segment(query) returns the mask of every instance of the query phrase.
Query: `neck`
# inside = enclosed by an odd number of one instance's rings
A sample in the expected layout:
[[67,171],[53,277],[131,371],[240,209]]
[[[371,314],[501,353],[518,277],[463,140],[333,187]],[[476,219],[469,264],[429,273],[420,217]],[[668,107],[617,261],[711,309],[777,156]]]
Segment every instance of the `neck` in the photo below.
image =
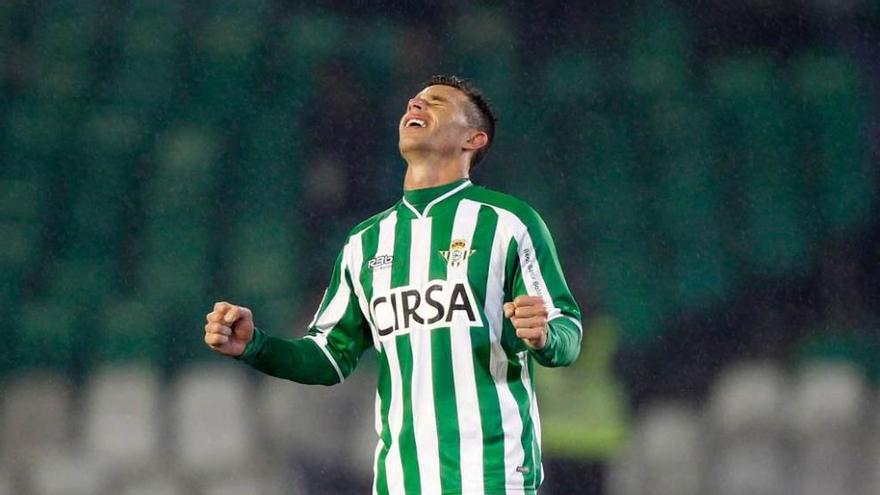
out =
[[469,157],[460,157],[446,158],[434,156],[421,156],[417,157],[405,157],[408,165],[404,181],[404,190],[422,189],[444,185],[468,177],[469,167],[467,161]]

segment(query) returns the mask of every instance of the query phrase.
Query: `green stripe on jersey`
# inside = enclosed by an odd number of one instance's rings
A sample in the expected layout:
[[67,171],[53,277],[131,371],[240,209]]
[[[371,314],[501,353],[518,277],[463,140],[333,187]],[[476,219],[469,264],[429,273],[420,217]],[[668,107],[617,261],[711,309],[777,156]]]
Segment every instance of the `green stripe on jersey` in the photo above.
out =
[[[491,369],[491,330],[488,326],[488,314],[483,316],[487,326],[471,328],[471,337],[474,353],[473,357],[483,436],[483,461],[484,483],[486,489],[504,489],[506,482],[504,455],[504,434],[499,399]],[[491,207],[482,206],[478,212],[477,227],[473,239],[473,246],[482,246],[482,250],[473,254],[469,266],[468,275],[470,280],[483,281],[482,286],[473,287],[480,308],[486,308],[487,285],[493,245],[498,223],[498,215]]]
[[[412,350],[409,335],[395,336],[398,363],[400,368],[402,391],[402,426],[397,439],[399,446],[402,465],[405,490],[407,494],[421,494],[421,486],[419,474],[419,461],[413,429],[412,388],[412,377],[413,369]],[[411,229],[411,223],[408,215],[398,214],[394,237],[393,261],[391,269],[390,287],[394,288],[408,285],[409,281]],[[401,324],[395,311],[395,325]]]
[[[431,339],[433,354],[432,378],[435,390],[435,412],[441,472],[441,485],[442,493],[454,493],[461,490],[460,445],[454,378],[452,368],[452,354],[449,326],[431,330]],[[448,250],[451,240],[451,231],[454,218],[453,214],[438,214],[445,213],[449,206],[442,204],[443,208],[436,208],[432,220],[432,243],[429,266],[430,280],[445,280],[447,276],[447,261],[441,254],[441,250]]]

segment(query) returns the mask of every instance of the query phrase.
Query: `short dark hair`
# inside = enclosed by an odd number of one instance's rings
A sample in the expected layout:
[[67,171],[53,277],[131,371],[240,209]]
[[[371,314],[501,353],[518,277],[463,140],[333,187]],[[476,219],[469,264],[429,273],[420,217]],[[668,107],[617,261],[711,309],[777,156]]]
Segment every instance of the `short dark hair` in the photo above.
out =
[[423,86],[442,85],[449,86],[457,89],[466,95],[471,104],[470,108],[465,112],[469,125],[486,133],[488,137],[488,141],[486,145],[476,151],[473,156],[470,165],[472,169],[484,159],[494,141],[496,118],[491,105],[485,94],[468,80],[454,75],[434,75]]

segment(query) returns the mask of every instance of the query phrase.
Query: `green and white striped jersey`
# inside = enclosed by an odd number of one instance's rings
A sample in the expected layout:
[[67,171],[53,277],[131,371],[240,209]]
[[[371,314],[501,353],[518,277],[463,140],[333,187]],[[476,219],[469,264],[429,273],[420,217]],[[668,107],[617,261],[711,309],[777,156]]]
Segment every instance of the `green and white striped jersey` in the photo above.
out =
[[[329,286],[305,339],[311,340],[330,363],[339,383],[353,370],[362,352],[371,346],[378,352],[379,371],[375,410],[379,439],[375,456],[374,494],[533,494],[541,482],[540,424],[533,380],[533,359],[546,366],[567,365],[577,357],[581,339],[580,313],[564,279],[552,239],[539,215],[521,200],[462,181],[445,186],[408,192],[396,205],[356,226],[337,259]],[[543,296],[548,311],[549,329],[547,346],[539,351],[529,350],[503,315],[503,303],[523,294]]]

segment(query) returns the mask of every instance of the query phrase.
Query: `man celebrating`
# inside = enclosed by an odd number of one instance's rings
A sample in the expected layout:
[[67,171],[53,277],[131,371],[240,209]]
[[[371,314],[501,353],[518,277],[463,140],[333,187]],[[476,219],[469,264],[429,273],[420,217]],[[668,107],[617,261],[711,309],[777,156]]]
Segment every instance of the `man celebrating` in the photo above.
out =
[[402,200],[353,228],[335,263],[327,290],[305,338],[281,339],[256,330],[250,309],[219,301],[207,316],[205,343],[218,353],[238,358],[265,373],[304,384],[339,384],[353,371],[362,352],[372,345],[378,354],[379,365],[376,404],[378,442],[374,466],[374,494],[534,494],[542,480],[539,419],[533,381],[533,361],[551,367],[568,365],[578,357],[582,335],[580,312],[565,282],[551,236],[539,215],[521,200],[471,184],[468,171],[484,157],[494,139],[495,117],[481,92],[466,81],[453,76],[436,76],[409,102],[399,124],[399,149],[407,164]]

